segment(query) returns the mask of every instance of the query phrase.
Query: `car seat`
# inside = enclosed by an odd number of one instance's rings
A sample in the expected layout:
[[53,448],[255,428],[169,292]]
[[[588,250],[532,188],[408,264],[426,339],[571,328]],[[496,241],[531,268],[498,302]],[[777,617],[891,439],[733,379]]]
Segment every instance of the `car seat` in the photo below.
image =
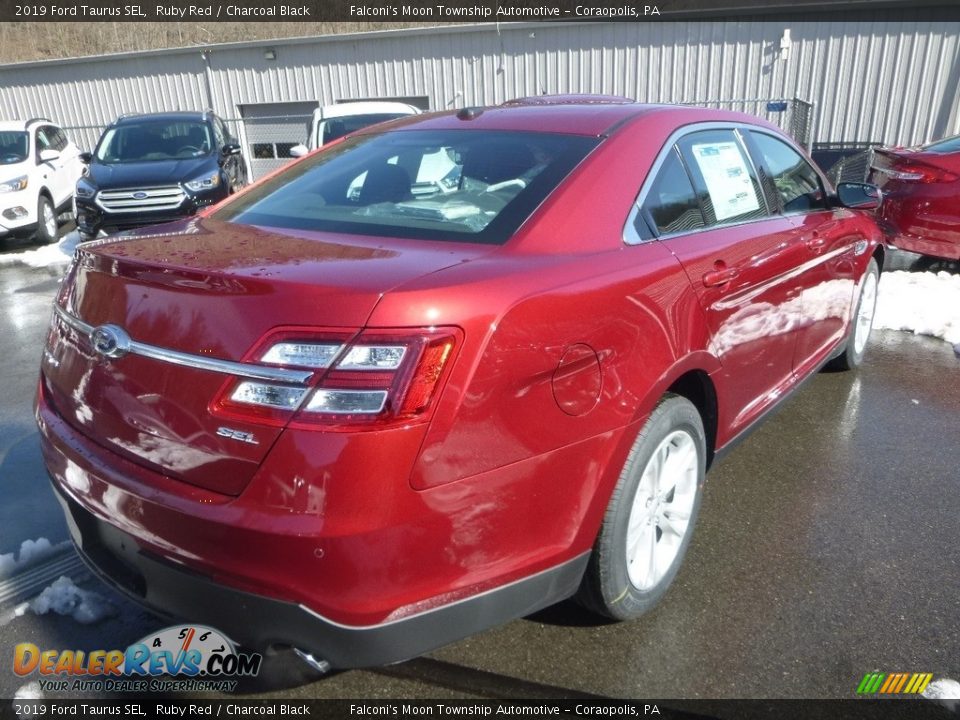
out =
[[358,201],[360,205],[367,205],[384,202],[398,202],[412,198],[410,176],[403,168],[394,164],[384,163],[369,169],[359,194]]
[[487,186],[513,179],[520,178],[537,164],[532,151],[525,144],[514,141],[500,141],[472,147],[465,157],[461,174],[461,187],[464,179],[479,181]]

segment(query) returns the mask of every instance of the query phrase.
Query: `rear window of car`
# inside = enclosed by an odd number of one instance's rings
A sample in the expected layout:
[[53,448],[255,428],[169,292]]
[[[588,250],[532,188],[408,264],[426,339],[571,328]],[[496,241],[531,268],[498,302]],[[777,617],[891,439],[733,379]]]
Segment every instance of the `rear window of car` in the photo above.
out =
[[356,136],[304,160],[245,194],[216,213],[214,218],[247,225],[417,239],[502,244],[599,141],[595,138],[556,134],[521,132],[445,130],[407,130]]
[[643,211],[660,236],[694,230],[706,226],[697,196],[689,177],[674,147],[666,157],[660,170],[644,202]]

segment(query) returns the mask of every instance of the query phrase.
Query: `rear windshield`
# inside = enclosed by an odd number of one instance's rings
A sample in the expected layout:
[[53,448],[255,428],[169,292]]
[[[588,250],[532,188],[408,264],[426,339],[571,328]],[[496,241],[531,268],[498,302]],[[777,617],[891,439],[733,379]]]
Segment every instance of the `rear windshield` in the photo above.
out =
[[0,134],[0,165],[20,163],[26,159],[28,154],[28,133],[20,131],[2,131]]
[[250,225],[368,235],[497,244],[504,243],[541,202],[598,142],[598,138],[521,132],[441,130],[412,130],[357,136],[309,158],[255,188],[214,214],[214,218]]
[[927,151],[939,153],[948,153],[960,151],[960,136],[953,136],[955,137],[948,138],[926,145],[923,149]]
[[378,114],[371,114],[346,116],[324,120],[321,144],[326,144],[334,140],[356,131],[374,124],[407,116],[401,113],[380,113]]
[[128,123],[108,129],[101,139],[94,153],[97,160],[108,163],[161,161],[193,158],[209,155],[213,146],[210,128],[205,122],[195,121],[172,122],[168,121],[147,121],[140,123]]

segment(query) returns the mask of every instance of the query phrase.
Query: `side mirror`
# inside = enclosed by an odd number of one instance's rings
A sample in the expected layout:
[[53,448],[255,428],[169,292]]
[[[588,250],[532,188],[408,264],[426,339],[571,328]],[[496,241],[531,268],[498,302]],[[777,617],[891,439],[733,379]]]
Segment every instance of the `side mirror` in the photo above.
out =
[[289,155],[296,158],[302,157],[309,152],[308,148],[302,144],[297,144],[289,149]]
[[45,149],[40,151],[39,156],[39,162],[50,162],[59,159],[60,155],[60,151],[53,149]]
[[854,209],[876,209],[881,203],[881,191],[875,186],[867,183],[849,182],[845,182],[837,184],[837,198],[842,206]]
[[227,143],[222,146],[221,154],[226,157],[226,156],[239,155],[242,150],[240,145],[235,143]]
[[92,154],[89,152],[81,152],[78,156],[79,160],[85,164],[89,164],[92,160]]

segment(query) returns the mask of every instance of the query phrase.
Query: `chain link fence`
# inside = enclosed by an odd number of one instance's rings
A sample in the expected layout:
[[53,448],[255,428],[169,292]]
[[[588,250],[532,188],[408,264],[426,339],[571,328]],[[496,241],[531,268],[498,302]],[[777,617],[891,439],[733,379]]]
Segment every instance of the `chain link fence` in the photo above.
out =
[[814,160],[823,168],[829,180],[835,185],[839,182],[865,182],[872,163],[875,148],[882,147],[880,143],[872,142],[870,143],[819,143],[814,146],[813,151]]
[[93,151],[105,127],[101,125],[68,125],[61,127],[65,132],[69,139],[83,151]]
[[711,100],[680,103],[684,105],[716,108],[745,113],[766,119],[779,127],[805,149],[810,150],[813,134],[813,104],[798,98],[784,99],[745,99]]

